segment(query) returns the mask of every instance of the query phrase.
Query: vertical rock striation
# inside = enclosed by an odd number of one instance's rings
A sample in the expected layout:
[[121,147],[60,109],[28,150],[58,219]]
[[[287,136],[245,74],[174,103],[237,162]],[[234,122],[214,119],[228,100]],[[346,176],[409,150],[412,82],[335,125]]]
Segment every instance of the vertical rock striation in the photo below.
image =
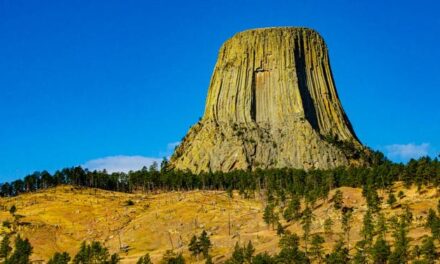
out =
[[176,169],[189,170],[198,173],[204,171],[227,171],[238,169],[270,168],[274,167],[317,168],[324,169],[365,162],[360,154],[364,149],[355,134],[338,98],[330,67],[327,49],[325,43],[319,34],[311,29],[288,27],[249,30],[239,33],[224,43],[219,52],[218,59],[211,80],[206,103],[205,113],[201,121],[192,127],[171,158],[171,166]]

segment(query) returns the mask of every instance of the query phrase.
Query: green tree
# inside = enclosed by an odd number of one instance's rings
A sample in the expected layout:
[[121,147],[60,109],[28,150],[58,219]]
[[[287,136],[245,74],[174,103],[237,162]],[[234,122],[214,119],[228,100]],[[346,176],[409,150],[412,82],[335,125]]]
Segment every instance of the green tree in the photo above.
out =
[[277,235],[281,236],[282,235],[285,233],[285,230],[283,226],[279,221],[277,224]]
[[56,252],[48,262],[47,264],[68,264],[71,259],[70,255],[66,252],[61,253],[57,252]]
[[233,197],[233,190],[232,186],[231,186],[226,189],[226,190],[228,197],[232,199]]
[[245,259],[245,257],[244,248],[240,247],[240,246],[237,241],[237,243],[235,245],[234,250],[230,259],[226,260],[225,264],[240,264],[244,263]]
[[149,253],[145,254],[145,255],[140,257],[137,262],[137,264],[152,264],[152,263]]
[[422,255],[421,250],[419,245],[415,245],[412,250],[411,254],[411,258],[414,260],[413,263],[416,262],[418,262],[420,259],[421,253]]
[[245,263],[252,263],[252,258],[255,251],[255,248],[253,246],[251,241],[249,241],[245,249],[244,250],[244,257]]
[[391,220],[393,227],[393,231],[392,235],[394,239],[394,249],[390,256],[389,260],[390,264],[401,264],[408,263],[409,259],[409,248],[408,227],[410,218],[409,218],[407,213],[402,215],[398,218],[394,216]]
[[397,200],[394,194],[392,193],[391,192],[388,196],[387,203],[391,206],[395,205],[394,204]]
[[308,251],[308,246],[309,238],[311,230],[312,222],[314,217],[311,208],[308,206],[307,205],[302,214],[301,223],[301,224],[303,231],[303,236],[305,248],[306,255]]
[[275,218],[275,214],[274,210],[275,206],[271,203],[269,203],[265,208],[263,215],[263,219],[265,223],[269,226],[272,225],[273,229],[274,227],[275,221],[274,221],[276,217]]
[[333,224],[334,224],[332,219],[329,216],[324,222],[324,231],[327,236],[331,235],[333,231],[332,228],[333,228]]
[[343,241],[339,240],[335,245],[333,251],[329,254],[326,256],[325,263],[328,264],[343,264],[348,263],[350,259],[348,250],[344,245]]
[[307,256],[304,252],[299,249],[299,244],[300,238],[295,234],[286,234],[280,239],[279,244],[279,246],[281,249],[279,253],[276,258],[276,263],[296,263],[301,264],[310,262]]
[[375,187],[370,184],[366,184],[368,185],[363,186],[363,196],[365,197],[367,204],[368,208],[374,212],[378,212],[380,210],[380,206],[381,200],[379,196]]
[[213,264],[212,258],[209,254],[205,261],[205,264]]
[[374,234],[374,223],[372,214],[371,210],[367,210],[367,211],[364,216],[363,221],[363,226],[361,230],[361,233],[365,242],[365,246],[368,247],[370,247],[371,246]]
[[343,193],[339,190],[337,190],[333,196],[332,198],[334,207],[335,209],[340,210],[342,208],[343,204]]
[[356,244],[356,252],[353,258],[352,263],[355,264],[366,264],[368,263],[366,246],[366,242],[364,239],[359,241]]
[[202,248],[199,242],[199,241],[195,235],[191,238],[190,242],[188,246],[188,250],[190,251],[193,256],[198,257],[199,254],[202,253]]
[[4,258],[6,261],[8,257],[12,250],[11,246],[10,245],[10,237],[8,234],[4,236],[0,245],[0,258]]
[[177,254],[171,250],[167,250],[164,255],[161,261],[159,262],[162,264],[185,264],[185,261],[183,257],[182,253]]
[[10,214],[13,216],[14,216],[17,210],[16,206],[14,205],[12,205],[9,210]]
[[293,220],[299,219],[301,215],[300,212],[301,206],[299,197],[295,195],[296,196],[293,196],[287,207],[284,211],[283,216],[285,220],[289,222]]
[[380,238],[381,238],[385,239],[386,233],[388,229],[387,224],[387,219],[386,219],[384,214],[383,213],[379,213],[377,218],[376,231]]
[[10,257],[5,261],[5,264],[26,264],[30,263],[30,262],[29,258],[32,253],[32,247],[28,239],[23,239],[18,235],[15,240],[15,247],[14,251]]
[[421,247],[421,253],[423,256],[423,260],[428,264],[434,264],[439,257],[439,255],[436,250],[435,244],[434,243],[434,239],[431,237],[427,237],[429,238],[424,239],[423,243]]
[[86,244],[86,241],[81,244],[79,252],[75,256],[73,260],[73,264],[78,264],[99,263],[112,264],[119,263],[119,256],[116,254],[110,255],[108,249],[101,244],[101,243],[97,241],[93,241],[89,244]]
[[209,251],[212,246],[212,244],[208,235],[206,231],[204,230],[203,230],[199,238],[200,247],[204,258],[207,258],[209,255]]
[[342,227],[344,234],[345,237],[347,241],[348,249],[350,248],[350,234],[351,226],[352,212],[349,208],[349,210],[346,210],[342,211]]
[[323,244],[325,241],[323,237],[317,234],[316,234],[312,236],[311,241],[310,254],[312,257],[312,259],[318,263],[322,263],[324,252],[323,248]]
[[386,264],[391,251],[390,247],[386,241],[383,237],[379,237],[376,241],[371,251],[372,253],[372,258],[374,263],[377,264]]
[[403,212],[404,221],[405,221],[407,226],[411,223],[413,219],[413,215],[409,207],[410,206],[405,206],[404,213]]
[[110,260],[106,263],[112,264],[116,264],[120,262],[120,258],[118,254],[115,253],[110,256]]
[[435,211],[433,209],[429,209],[427,220],[425,226],[425,227],[430,228],[433,238],[438,239],[440,240],[440,219],[437,215]]

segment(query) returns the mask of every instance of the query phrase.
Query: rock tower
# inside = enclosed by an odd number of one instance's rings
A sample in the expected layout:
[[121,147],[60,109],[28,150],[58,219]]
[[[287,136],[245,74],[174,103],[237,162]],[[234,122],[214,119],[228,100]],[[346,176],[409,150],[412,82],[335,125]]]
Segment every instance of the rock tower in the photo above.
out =
[[286,167],[310,169],[315,168],[324,169],[364,163],[362,159],[364,148],[358,140],[339,100],[332,74],[326,45],[322,37],[315,31],[307,28],[283,27],[248,30],[237,34],[225,42],[220,49],[217,62],[211,79],[203,118],[191,128],[171,158],[170,165],[174,169],[189,170],[195,173],[211,171],[229,171],[237,169],[275,168]]

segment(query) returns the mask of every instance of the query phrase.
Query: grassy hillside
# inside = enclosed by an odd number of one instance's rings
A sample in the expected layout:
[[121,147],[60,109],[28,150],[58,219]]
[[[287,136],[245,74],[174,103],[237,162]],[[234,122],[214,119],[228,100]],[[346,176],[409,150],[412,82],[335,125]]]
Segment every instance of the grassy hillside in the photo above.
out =
[[[236,242],[245,242],[252,240],[257,252],[267,251],[274,254],[277,250],[278,237],[275,231],[268,227],[263,220],[263,213],[265,206],[265,196],[258,193],[254,199],[243,199],[235,192],[233,199],[229,198],[226,192],[218,191],[202,191],[172,192],[153,194],[130,194],[92,189],[82,189],[69,186],[63,186],[10,198],[0,198],[0,220],[14,222],[8,210],[14,204],[17,208],[17,214],[23,216],[19,221],[20,225],[14,225],[10,228],[0,227],[0,234],[15,232],[29,239],[34,248],[33,260],[47,260],[56,251],[66,251],[74,256],[82,241],[97,240],[103,242],[111,251],[120,253],[123,263],[133,263],[142,255],[149,252],[154,262],[158,262],[166,250],[171,249],[182,251],[186,259],[195,262],[188,253],[187,246],[192,236],[205,230],[210,234],[213,245],[212,253],[214,262],[220,263],[229,257]],[[385,203],[388,194],[379,190],[379,195],[383,197],[382,210],[388,218],[402,212],[404,206],[408,205],[414,216],[409,235],[413,239],[410,244],[420,244],[422,238],[431,232],[423,227],[430,208],[436,208],[439,195],[438,189],[425,187],[418,191],[415,187],[407,189],[400,183],[396,183],[392,189],[396,196],[399,191],[403,191],[405,197],[399,198],[393,208]],[[341,213],[334,209],[332,202],[327,200],[318,200],[313,210],[315,216],[312,226],[312,233],[321,233],[326,239],[324,246],[327,251],[331,249],[341,233]],[[367,206],[361,189],[342,187],[344,205],[353,208],[352,228],[350,233],[351,247],[360,239],[359,233]],[[303,234],[299,222],[288,223],[281,219],[282,224],[293,233]],[[324,234],[323,223],[328,216],[335,222],[332,234]],[[129,248],[127,252],[120,252],[120,246]],[[333,190],[328,197],[331,197],[336,190]]]

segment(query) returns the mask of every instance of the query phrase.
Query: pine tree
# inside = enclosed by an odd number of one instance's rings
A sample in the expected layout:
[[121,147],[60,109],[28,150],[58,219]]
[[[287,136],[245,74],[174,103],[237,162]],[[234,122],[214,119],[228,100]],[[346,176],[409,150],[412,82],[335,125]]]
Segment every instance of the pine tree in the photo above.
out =
[[265,209],[263,215],[263,219],[265,223],[269,226],[274,224],[275,213],[274,212],[274,205],[270,203],[265,207]]
[[30,262],[29,258],[32,253],[32,247],[28,239],[23,239],[18,235],[16,239],[15,240],[15,249],[11,256],[5,262],[5,264],[26,264],[30,263]]
[[73,263],[76,264],[86,263],[89,261],[90,255],[89,248],[85,241],[83,241],[80,246],[80,249],[75,256],[73,260]]
[[96,241],[92,241],[89,245],[84,242],[81,243],[80,249],[73,259],[73,264],[83,264],[100,262],[112,264],[119,263],[119,256],[116,254],[110,255],[108,249],[109,248],[104,247],[100,242]]
[[319,235],[315,234],[314,236],[313,234],[311,241],[310,254],[314,260],[318,263],[322,263],[324,253],[323,248],[323,244],[325,241],[323,237]]
[[398,218],[393,216],[392,220],[393,227],[393,231],[392,235],[394,239],[394,249],[391,255],[389,260],[391,264],[399,264],[408,263],[409,257],[409,247],[408,228],[409,222],[411,218],[405,213]]
[[430,209],[428,214],[427,221],[425,225],[428,228],[430,228],[433,238],[440,240],[440,218],[437,216],[436,212],[432,209]]
[[309,260],[307,256],[304,252],[299,249],[299,244],[300,238],[295,234],[286,234],[280,239],[279,244],[279,246],[281,249],[277,257],[276,258],[276,263],[309,263]]
[[118,254],[116,253],[115,253],[110,256],[110,260],[106,263],[111,264],[118,264],[120,262],[120,258]]
[[[439,213],[440,215],[440,200],[439,198],[437,205],[437,213]],[[438,167],[440,168],[440,166]],[[440,173],[440,169],[439,170]]]
[[348,249],[350,248],[350,237],[351,223],[352,213],[351,209],[346,210],[342,211],[342,228],[344,232],[344,235],[347,241]]
[[252,262],[252,264],[275,264],[276,262],[274,258],[265,252],[266,253],[260,253],[253,257]]
[[171,250],[167,250],[162,258],[163,259],[159,262],[162,264],[185,264],[185,261],[183,257],[182,253],[177,254]]
[[307,205],[303,212],[301,220],[301,224],[303,231],[303,236],[305,248],[306,255],[308,252],[308,245],[310,232],[313,219],[313,212]]
[[356,244],[356,252],[352,260],[353,264],[366,264],[368,263],[366,246],[366,242],[364,239],[359,241]]
[[244,257],[245,263],[252,263],[252,258],[255,251],[255,248],[253,246],[251,241],[249,241],[245,249],[244,250]]
[[420,250],[422,255],[423,255],[423,260],[428,264],[434,264],[438,258],[440,256],[439,255],[436,250],[435,244],[434,243],[434,239],[431,237],[429,237],[424,240]]
[[324,221],[324,231],[328,237],[333,232],[332,229],[334,222],[333,224],[333,220],[329,217]]
[[393,206],[394,204],[397,200],[394,194],[392,193],[390,193],[388,197],[387,202],[390,206]]
[[14,205],[12,205],[9,210],[10,214],[13,216],[14,216],[17,210],[16,206]]
[[419,245],[415,245],[412,250],[411,254],[411,258],[415,261],[412,262],[418,262],[420,259],[421,253],[422,255],[421,250]]
[[301,207],[300,202],[300,200],[297,195],[293,196],[287,207],[284,211],[283,216],[285,220],[289,222],[300,218],[300,211]]
[[403,215],[405,223],[406,221],[406,225],[412,224],[411,223],[413,219],[413,215],[409,207],[410,206],[405,206],[405,209]]
[[68,264],[71,259],[70,255],[66,252],[61,253],[57,252],[56,252],[53,256],[48,262],[47,264]]
[[331,253],[326,256],[326,261],[325,259],[326,264],[339,264],[348,263],[350,259],[348,250],[344,245],[343,241],[339,240],[335,245],[333,250]]
[[371,251],[372,253],[373,262],[376,264],[386,264],[391,251],[390,247],[383,237],[379,237],[376,241]]
[[5,235],[2,240],[1,244],[0,245],[0,258],[4,258],[6,261],[12,250],[11,246],[10,245],[10,237],[9,235]]
[[341,191],[339,190],[337,190],[333,196],[332,198],[334,206],[335,209],[340,210],[342,208],[343,202],[343,195]]
[[368,208],[374,212],[379,212],[380,208],[381,199],[380,198],[375,187],[370,184],[367,184],[363,186],[363,191],[362,193],[366,200]]
[[204,258],[207,258],[209,255],[209,251],[212,246],[212,244],[206,231],[204,230],[203,230],[199,238],[200,247]]
[[146,254],[138,259],[137,264],[152,264],[152,263],[149,253]]
[[281,236],[282,235],[285,233],[285,230],[283,226],[279,221],[277,224],[277,235]]
[[191,239],[189,245],[188,244],[188,249],[191,253],[193,256],[198,257],[198,256],[202,251],[201,245],[200,244],[196,236],[194,235]]
[[387,221],[383,213],[379,213],[377,218],[376,231],[379,236],[380,237],[384,239],[385,239],[386,234],[387,230],[388,232]]
[[361,230],[361,233],[365,242],[365,246],[368,247],[370,247],[371,246],[374,234],[374,226],[373,217],[371,211],[372,210],[367,210],[367,211],[364,216],[363,221],[363,226]]
[[205,261],[205,264],[213,264],[212,258],[209,254]]
[[240,246],[237,241],[237,243],[235,245],[234,250],[232,254],[231,258],[226,261],[225,264],[240,264],[244,263],[245,257],[244,248],[240,247]]

